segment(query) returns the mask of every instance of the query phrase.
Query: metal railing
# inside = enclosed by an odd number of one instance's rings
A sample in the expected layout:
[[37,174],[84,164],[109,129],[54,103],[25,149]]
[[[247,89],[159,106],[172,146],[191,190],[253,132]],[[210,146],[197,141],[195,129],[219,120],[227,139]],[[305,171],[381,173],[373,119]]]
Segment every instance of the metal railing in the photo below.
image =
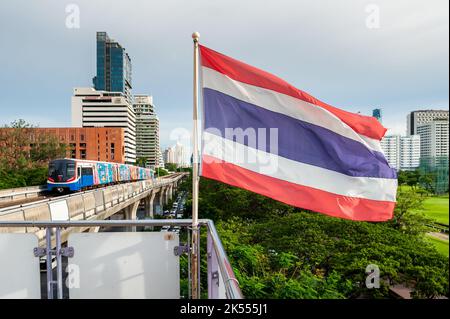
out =
[[[176,226],[185,227],[188,231],[189,237],[192,220],[188,219],[149,219],[145,220],[94,220],[60,221],[0,221],[0,227],[20,228],[27,227],[35,227],[46,230],[46,241],[45,248],[35,248],[35,256],[47,256],[46,260],[47,266],[47,298],[53,299],[53,286],[56,286],[57,298],[62,300],[63,296],[62,267],[61,256],[70,256],[70,251],[67,247],[63,248],[61,242],[61,231],[66,228],[107,227],[133,227]],[[204,219],[199,219],[199,225],[207,228],[208,288],[208,298],[220,298],[220,284],[222,284],[225,292],[224,297],[228,299],[239,299],[243,298],[239,285],[229,261],[226,253],[212,220]],[[56,256],[56,280],[53,280],[52,265],[52,256]],[[56,238],[56,249],[53,248],[51,237],[53,229],[53,234]],[[190,260],[190,255],[189,240],[188,241],[188,255]]]
[[0,203],[3,202],[12,201],[14,200],[35,197],[42,193],[46,191],[47,189],[46,185],[42,185],[38,186],[33,186],[17,188],[10,189],[0,190]]

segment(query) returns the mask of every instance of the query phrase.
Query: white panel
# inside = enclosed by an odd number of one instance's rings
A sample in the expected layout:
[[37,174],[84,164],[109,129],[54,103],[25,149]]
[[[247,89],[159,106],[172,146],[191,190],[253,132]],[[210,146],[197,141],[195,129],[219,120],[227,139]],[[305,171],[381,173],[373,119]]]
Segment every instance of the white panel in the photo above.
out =
[[49,204],[51,215],[52,220],[55,221],[64,221],[69,220],[69,216],[67,204],[65,200],[62,201],[52,202],[49,203]]
[[41,299],[39,258],[34,256],[33,249],[38,246],[38,239],[35,234],[29,233],[20,234],[14,233],[0,233],[0,299]]
[[68,261],[75,266],[76,271],[69,273],[69,281],[76,286],[79,282],[79,288],[71,287],[69,292],[70,298],[75,299],[83,298],[87,299],[94,298],[98,299],[137,298],[164,299],[163,298],[179,299],[180,291],[179,257],[174,255],[174,247],[179,245],[179,239],[178,234],[170,232],[116,232],[112,233],[74,233],[69,236],[68,245],[74,247],[74,257]]

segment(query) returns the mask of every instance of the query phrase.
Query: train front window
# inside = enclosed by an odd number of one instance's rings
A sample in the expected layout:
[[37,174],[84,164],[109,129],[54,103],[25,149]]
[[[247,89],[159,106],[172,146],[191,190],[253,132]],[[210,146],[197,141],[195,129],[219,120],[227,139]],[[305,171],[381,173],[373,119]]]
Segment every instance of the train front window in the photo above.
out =
[[67,163],[66,170],[66,177],[67,179],[71,178],[75,176],[75,164],[73,163]]
[[56,167],[52,162],[49,166],[49,170],[48,173],[50,177],[53,177],[55,175],[56,171]]

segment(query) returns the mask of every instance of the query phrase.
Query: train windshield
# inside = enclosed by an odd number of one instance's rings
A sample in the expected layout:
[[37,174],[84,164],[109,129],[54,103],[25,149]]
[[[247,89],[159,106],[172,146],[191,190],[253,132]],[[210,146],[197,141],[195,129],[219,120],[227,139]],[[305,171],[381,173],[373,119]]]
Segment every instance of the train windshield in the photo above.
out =
[[75,177],[75,163],[70,161],[58,160],[54,161],[52,161],[49,165],[49,178],[53,179],[56,182],[64,182],[74,177]]

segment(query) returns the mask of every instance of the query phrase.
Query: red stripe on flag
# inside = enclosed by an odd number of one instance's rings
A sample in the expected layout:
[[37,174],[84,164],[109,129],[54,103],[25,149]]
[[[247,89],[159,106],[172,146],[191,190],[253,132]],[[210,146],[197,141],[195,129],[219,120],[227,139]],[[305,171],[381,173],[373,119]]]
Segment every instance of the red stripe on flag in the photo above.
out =
[[338,195],[324,191],[281,180],[268,176],[256,173],[238,166],[207,155],[203,155],[202,172],[202,176],[219,181],[254,192],[293,206],[317,212],[323,213],[330,216],[348,219],[358,221],[385,221],[392,218],[395,205],[394,202],[372,200]]
[[359,134],[378,140],[381,140],[387,130],[373,117],[360,115],[342,110],[327,104],[317,99],[305,92],[294,87],[282,79],[262,70],[229,57],[206,47],[200,45],[201,59],[201,64],[206,67],[213,69],[237,81],[260,87],[271,90],[296,98],[323,108],[332,113],[348,125]]

